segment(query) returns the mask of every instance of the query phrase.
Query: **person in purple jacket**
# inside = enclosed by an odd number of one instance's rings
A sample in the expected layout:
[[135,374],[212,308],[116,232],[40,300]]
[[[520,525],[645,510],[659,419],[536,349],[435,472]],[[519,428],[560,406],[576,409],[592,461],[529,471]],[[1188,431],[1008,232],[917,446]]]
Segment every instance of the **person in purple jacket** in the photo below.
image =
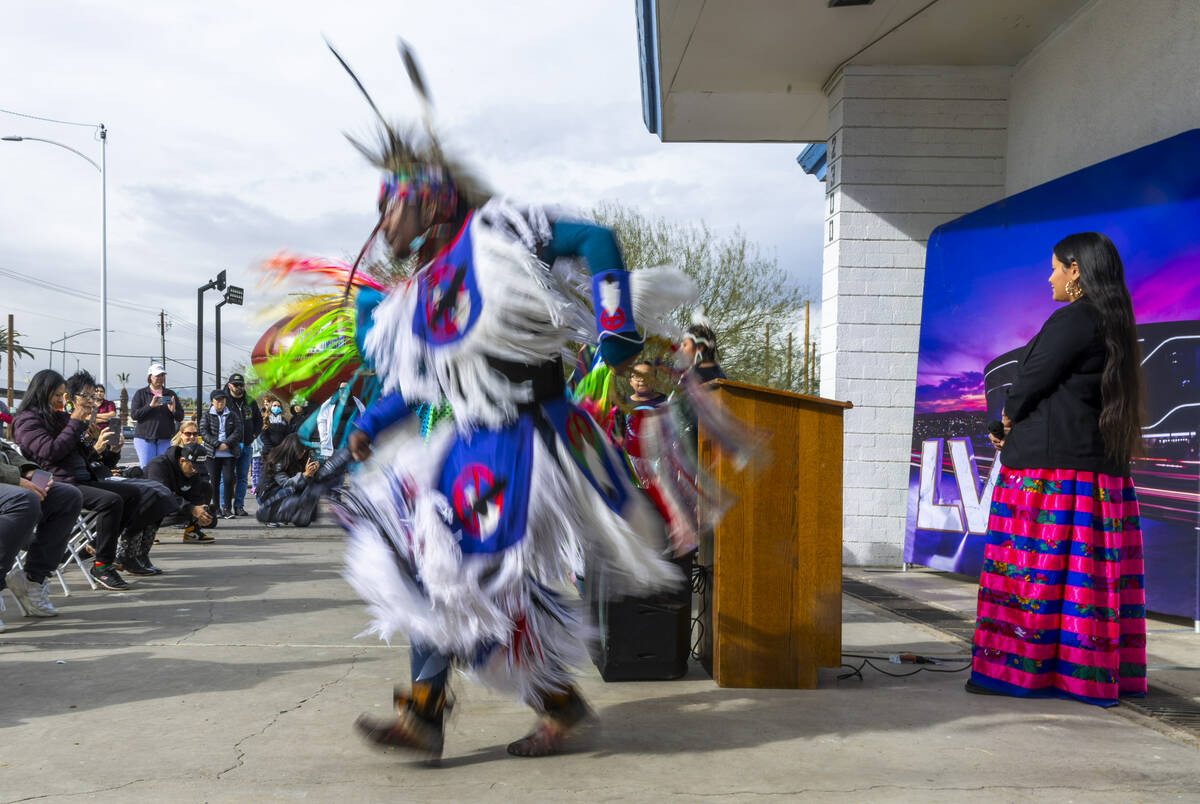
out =
[[[102,427],[95,437],[89,435],[89,423],[93,407],[94,379],[86,372],[80,372],[66,380],[57,372],[47,369],[36,373],[30,383],[14,422],[14,440],[29,459],[52,473],[56,482],[74,485],[82,494],[83,508],[97,513],[95,559],[91,574],[96,583],[107,589],[122,590],[129,587],[113,566],[121,532],[137,533],[149,523],[148,517],[153,515],[144,492],[134,485],[111,477],[111,469],[119,459],[119,448],[110,440],[116,437],[111,429]],[[61,409],[69,396],[73,411],[69,415]]]

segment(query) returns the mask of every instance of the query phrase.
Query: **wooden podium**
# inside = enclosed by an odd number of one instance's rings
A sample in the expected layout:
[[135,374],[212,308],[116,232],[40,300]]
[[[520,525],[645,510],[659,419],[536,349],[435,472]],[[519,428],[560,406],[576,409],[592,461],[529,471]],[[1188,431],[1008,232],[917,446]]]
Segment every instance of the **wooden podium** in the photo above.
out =
[[709,578],[702,600],[702,664],[720,687],[816,688],[817,668],[841,665],[842,463],[843,413],[851,404],[720,379],[713,383],[724,407],[767,439],[764,465],[739,472],[728,458],[721,457],[701,423],[698,443],[702,462],[709,466],[718,457],[713,474],[720,504],[731,505],[714,532],[702,535],[698,559]]

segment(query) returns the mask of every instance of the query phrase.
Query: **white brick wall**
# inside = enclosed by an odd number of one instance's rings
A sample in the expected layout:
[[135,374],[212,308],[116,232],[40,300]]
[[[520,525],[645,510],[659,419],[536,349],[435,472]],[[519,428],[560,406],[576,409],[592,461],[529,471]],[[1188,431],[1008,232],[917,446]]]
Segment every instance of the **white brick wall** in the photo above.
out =
[[849,564],[898,565],[902,560],[926,241],[936,226],[1003,197],[1010,71],[1000,68],[875,67],[847,66],[830,86],[830,132],[822,296],[821,395],[851,401],[855,406],[845,417],[843,558]]

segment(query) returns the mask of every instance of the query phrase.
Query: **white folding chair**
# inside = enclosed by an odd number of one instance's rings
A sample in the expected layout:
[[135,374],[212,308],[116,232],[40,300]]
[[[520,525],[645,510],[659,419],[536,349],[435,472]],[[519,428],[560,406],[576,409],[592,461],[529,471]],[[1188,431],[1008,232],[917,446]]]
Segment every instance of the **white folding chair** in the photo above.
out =
[[[60,585],[63,590],[64,596],[70,596],[70,590],[66,582],[62,571],[68,564],[70,560],[69,554],[64,554],[64,558],[61,564],[55,568],[54,573]],[[14,569],[25,569],[25,560],[27,556],[27,550],[22,550],[18,555],[14,563]]]
[[11,591],[13,590],[6,588],[0,591],[0,611],[4,611],[3,597],[3,593],[7,592],[9,596],[15,603],[22,616],[27,616],[27,611],[17,596]]
[[95,525],[98,515],[94,512],[85,509],[81,512],[76,524],[68,540],[66,556],[56,573],[65,593],[69,595],[61,570],[73,561],[78,567],[92,590],[96,590],[97,586],[88,567],[87,561],[91,558],[86,549],[89,542],[95,543],[96,539]]

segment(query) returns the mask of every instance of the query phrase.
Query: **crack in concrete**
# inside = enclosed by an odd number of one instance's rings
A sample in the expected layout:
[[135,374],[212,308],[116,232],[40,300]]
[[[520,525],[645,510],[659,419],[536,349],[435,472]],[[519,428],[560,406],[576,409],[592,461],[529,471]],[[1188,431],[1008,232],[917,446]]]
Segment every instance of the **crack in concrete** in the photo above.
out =
[[344,681],[353,671],[357,665],[357,660],[365,654],[367,650],[361,649],[350,657],[349,665],[346,671],[337,678],[324,682],[310,695],[302,699],[289,708],[277,711],[262,728],[239,739],[233,746],[235,754],[234,763],[217,774],[216,779],[220,780],[223,776],[240,768],[244,765],[246,751],[241,747],[244,743],[253,738],[261,736],[269,730],[285,715],[299,710],[306,704],[320,696],[328,689]]
[[806,794],[829,793],[845,794],[870,792],[881,790],[937,792],[1029,791],[1060,790],[1070,793],[1086,793],[1115,792],[1135,794],[1149,792],[1172,792],[1177,789],[1191,792],[1191,787],[1173,788],[1163,783],[1153,788],[1141,787],[1087,787],[1059,785],[1013,785],[1001,784],[970,786],[944,786],[877,784],[863,787],[845,788],[804,788],[782,791],[729,790],[717,792],[675,791],[670,795],[687,796],[700,798],[713,797],[746,796],[772,797],[785,796],[793,797]]
[[107,792],[124,788],[134,784],[147,781],[144,779],[136,779],[128,782],[116,785],[84,791],[65,793],[59,792],[8,800],[2,804],[19,804],[19,802],[24,802],[49,798],[64,798],[80,796],[90,796],[103,792]]
[[205,589],[205,596],[207,603],[207,620],[194,628],[174,643],[176,645],[182,644],[201,630],[207,627],[213,623],[215,614],[215,601],[212,596],[212,589]]

